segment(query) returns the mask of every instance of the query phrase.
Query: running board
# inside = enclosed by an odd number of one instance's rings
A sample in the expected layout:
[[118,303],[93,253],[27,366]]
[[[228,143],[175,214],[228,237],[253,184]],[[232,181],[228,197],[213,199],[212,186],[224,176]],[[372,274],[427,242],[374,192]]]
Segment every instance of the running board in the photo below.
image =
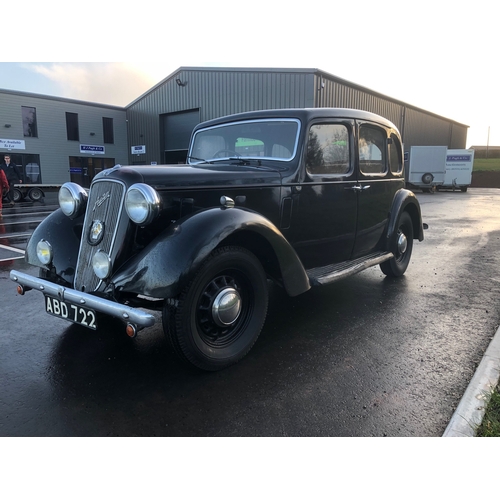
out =
[[315,286],[328,284],[358,273],[368,268],[382,263],[394,257],[393,253],[389,252],[378,252],[376,253],[370,254],[362,258],[351,261],[347,261],[323,267],[310,269],[306,271],[311,285]]

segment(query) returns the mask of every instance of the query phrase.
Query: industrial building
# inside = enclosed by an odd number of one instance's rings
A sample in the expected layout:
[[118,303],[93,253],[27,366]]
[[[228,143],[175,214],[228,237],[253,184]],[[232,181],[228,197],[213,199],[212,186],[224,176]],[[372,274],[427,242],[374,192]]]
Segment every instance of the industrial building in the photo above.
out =
[[[0,89],[0,155],[14,145],[9,151],[15,163],[23,165],[26,177],[36,164],[40,166],[40,180],[45,183],[64,182],[70,179],[87,186],[98,170],[117,164],[155,164],[184,162],[193,126],[203,121],[239,112],[272,108],[339,107],[360,109],[377,113],[392,121],[401,132],[406,153],[415,145],[442,145],[452,149],[465,149],[468,126],[370,90],[317,69],[227,68],[181,67],[124,108]],[[36,138],[31,135],[29,122],[34,110],[36,119]]]
[[127,147],[127,128],[125,108],[50,96],[0,89],[0,164],[7,152],[15,164],[21,168],[26,183],[60,184],[70,180],[87,187],[95,174],[118,163],[126,164],[128,160]]

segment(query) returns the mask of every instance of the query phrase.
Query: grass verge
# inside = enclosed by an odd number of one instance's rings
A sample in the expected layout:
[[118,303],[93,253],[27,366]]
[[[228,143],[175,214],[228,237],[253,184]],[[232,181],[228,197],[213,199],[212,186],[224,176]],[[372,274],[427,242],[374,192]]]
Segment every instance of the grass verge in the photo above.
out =
[[498,386],[492,394],[484,415],[482,422],[476,431],[476,437],[500,437],[500,394]]
[[486,159],[480,158],[482,159],[474,159],[473,171],[500,171],[500,158]]

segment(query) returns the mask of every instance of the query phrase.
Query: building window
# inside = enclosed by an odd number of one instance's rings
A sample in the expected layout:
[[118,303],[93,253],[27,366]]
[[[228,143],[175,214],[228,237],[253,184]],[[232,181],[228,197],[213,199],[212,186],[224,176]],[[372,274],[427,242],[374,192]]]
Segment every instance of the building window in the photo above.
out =
[[11,162],[16,165],[17,169],[21,175],[23,183],[33,184],[42,183],[42,177],[40,165],[40,155],[36,154],[31,154],[8,152],[10,153],[5,152],[0,154],[0,162],[4,161],[4,155],[10,156]]
[[32,107],[26,107],[22,106],[22,117],[23,131],[24,137],[38,137],[37,129],[36,108]]
[[71,156],[69,158],[70,172],[70,181],[77,183],[83,187],[86,188],[90,187],[91,182],[96,175],[103,170],[111,168],[116,164],[114,158],[77,157]]
[[114,144],[113,120],[112,118],[107,118],[103,117],[102,122],[103,120],[103,131],[104,143],[107,144]]
[[78,113],[74,113],[66,112],[66,121],[67,135],[67,139],[70,140],[79,141]]

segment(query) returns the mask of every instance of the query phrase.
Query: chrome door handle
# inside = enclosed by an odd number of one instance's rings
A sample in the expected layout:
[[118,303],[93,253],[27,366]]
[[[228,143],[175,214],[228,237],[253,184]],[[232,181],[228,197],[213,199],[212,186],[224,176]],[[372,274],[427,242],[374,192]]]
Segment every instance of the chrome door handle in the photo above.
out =
[[350,187],[344,189],[349,189],[358,192],[363,191],[368,189],[372,186],[368,185],[360,186],[361,185],[357,185]]

